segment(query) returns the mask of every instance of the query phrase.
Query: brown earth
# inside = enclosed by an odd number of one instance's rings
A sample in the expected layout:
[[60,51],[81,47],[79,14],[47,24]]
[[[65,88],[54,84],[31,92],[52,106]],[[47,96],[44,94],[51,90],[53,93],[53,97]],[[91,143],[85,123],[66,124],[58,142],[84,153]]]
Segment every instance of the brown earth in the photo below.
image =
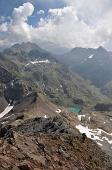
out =
[[[5,136],[1,138],[0,143],[0,170],[112,170],[112,163],[110,159],[93,141],[87,138],[84,141],[82,136],[75,128],[70,131],[70,127],[65,123],[67,122],[62,122],[62,126],[59,118],[54,118],[46,120],[37,118],[33,120],[27,120],[17,127],[18,131],[14,128],[15,130],[9,128],[8,133],[6,130]],[[44,129],[42,122],[44,122],[46,126],[47,131],[44,131],[38,132],[41,124]],[[61,125],[65,131],[59,131]],[[29,132],[32,126],[33,126],[31,133]],[[33,124],[37,122],[36,121],[40,124]],[[33,133],[33,129],[34,131],[36,133]]]

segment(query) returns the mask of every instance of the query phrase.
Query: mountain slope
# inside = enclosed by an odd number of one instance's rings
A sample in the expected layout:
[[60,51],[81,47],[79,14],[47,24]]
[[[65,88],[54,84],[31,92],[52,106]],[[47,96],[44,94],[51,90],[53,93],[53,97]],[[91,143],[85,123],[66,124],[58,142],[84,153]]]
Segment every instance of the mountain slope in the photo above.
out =
[[90,80],[92,83],[98,87],[102,87],[103,86],[108,82],[112,80],[112,53],[107,51],[102,47],[96,48],[98,49],[86,48],[78,48],[78,47],[73,49],[69,52],[60,57],[57,57],[58,59],[68,66],[74,71],[76,72],[86,79]]
[[[49,52],[41,48],[37,45],[33,43],[27,42],[29,43],[16,44],[12,46],[12,47],[5,50],[4,51],[3,53],[11,59],[13,60],[17,59],[18,60],[22,62],[22,61],[24,62],[28,60],[32,60],[31,59],[33,60],[38,58],[39,60],[39,58],[43,59],[41,58],[46,59],[44,58],[55,60]],[[16,58],[15,57],[16,55]]]
[[9,59],[10,59],[15,62],[18,66],[21,73],[21,78],[25,80],[26,81],[31,83],[33,87],[38,87],[43,90],[46,95],[48,95],[51,100],[56,103],[62,105],[73,105],[74,103],[74,98],[84,100],[84,102],[89,103],[104,102],[108,101],[108,98],[100,93],[100,91],[93,86],[92,86],[85,80],[78,75],[71,72],[62,64],[55,59],[53,55],[48,52],[47,52],[36,45],[31,43],[22,43],[24,44],[19,44],[15,45],[9,49],[4,51],[4,55]]
[[1,53],[0,55],[0,111],[3,111],[4,109],[8,104],[4,95],[4,91],[6,90],[6,85],[10,83],[15,77],[14,73],[18,71],[17,68],[17,66],[13,63],[7,59],[5,58],[4,57]]
[[[0,114],[3,110],[5,114],[5,108],[7,111],[8,106],[11,105],[15,105],[15,106],[19,103],[25,103],[24,101],[26,96],[27,96],[26,100],[28,100],[27,98],[29,97],[29,99],[30,102],[34,100],[32,99],[35,98],[35,94],[33,94],[33,92],[30,87],[25,81],[21,79],[21,74],[17,65],[13,62],[8,59],[2,54],[0,54]],[[21,109],[18,110],[22,110],[22,108]],[[28,94],[31,93],[30,95]],[[22,107],[22,105],[20,106]],[[28,101],[27,102],[28,104]]]
[[112,81],[109,81],[108,83],[103,86],[101,90],[103,94],[109,96],[111,99],[112,97]]

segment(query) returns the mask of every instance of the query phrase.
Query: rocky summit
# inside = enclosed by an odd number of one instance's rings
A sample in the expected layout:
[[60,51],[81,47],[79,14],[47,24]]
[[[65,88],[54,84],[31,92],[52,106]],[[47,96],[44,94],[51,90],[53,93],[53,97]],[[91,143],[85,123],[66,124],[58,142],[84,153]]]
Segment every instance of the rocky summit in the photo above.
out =
[[30,119],[15,126],[4,126],[0,128],[0,170],[54,170],[63,170],[61,169],[67,170],[71,169],[72,170],[112,170],[112,163],[110,159],[93,141],[89,139],[85,136],[80,134],[76,129],[72,127],[63,119],[56,117],[53,118],[47,118],[49,119],[41,118]]

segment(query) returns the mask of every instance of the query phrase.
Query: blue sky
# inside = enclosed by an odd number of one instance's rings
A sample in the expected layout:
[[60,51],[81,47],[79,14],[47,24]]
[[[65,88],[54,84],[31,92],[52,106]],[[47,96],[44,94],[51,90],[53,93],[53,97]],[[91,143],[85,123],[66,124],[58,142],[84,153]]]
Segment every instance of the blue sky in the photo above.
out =
[[39,22],[39,20],[41,16],[42,15],[38,16],[40,15],[37,16],[37,11],[42,10],[46,11],[44,12],[46,13],[42,16],[45,17],[46,17],[48,13],[48,10],[51,8],[61,8],[65,6],[65,5],[64,1],[56,0],[0,0],[0,16],[4,16],[7,17],[12,15],[13,9],[18,7],[24,3],[26,2],[30,2],[34,5],[35,9],[33,15],[29,18],[28,23],[34,25],[34,27],[37,23],[37,18]]
[[111,23],[112,17],[112,0],[93,0],[95,1],[87,0],[30,0],[0,0],[0,48],[8,47],[16,43],[18,43],[30,41],[38,44],[38,40],[49,41],[68,48],[81,47],[89,47],[96,48],[99,46],[103,46],[110,50],[112,49],[112,21]]

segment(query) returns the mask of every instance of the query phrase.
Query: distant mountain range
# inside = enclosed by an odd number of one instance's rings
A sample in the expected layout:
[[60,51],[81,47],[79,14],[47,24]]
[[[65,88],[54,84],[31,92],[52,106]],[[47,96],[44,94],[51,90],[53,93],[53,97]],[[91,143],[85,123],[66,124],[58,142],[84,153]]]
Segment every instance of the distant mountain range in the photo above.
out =
[[59,45],[55,43],[47,41],[38,40],[37,44],[44,49],[54,54],[58,55],[62,54],[61,55],[65,53],[66,53],[72,49],[65,47],[61,45]]
[[55,60],[55,55],[54,55],[49,52],[45,50],[44,50],[37,45],[33,43],[27,42],[29,43],[16,44],[10,48],[6,49],[2,54],[6,60],[7,60],[16,65],[18,71],[10,70],[10,73],[14,73],[17,78],[23,81],[26,86],[26,84],[29,86],[33,89],[37,91],[39,89],[40,89],[48,96],[51,101],[56,103],[60,105],[73,105],[75,101],[80,99],[84,101],[86,103],[90,103],[105,102],[109,101],[109,98],[104,95],[102,95],[100,91],[94,86],[89,84],[89,82],[85,80],[76,73],[72,73],[65,65],[60,63],[56,58]]
[[[32,43],[32,44],[36,44],[37,45],[38,43],[38,46],[42,47],[43,50],[48,51],[51,53],[55,54],[56,55],[61,55],[65,53],[66,53],[72,49],[70,48],[68,48],[64,46],[60,45],[57,44],[52,42],[38,39],[36,43]],[[0,52],[4,52],[2,51],[6,49],[6,48],[10,48],[11,47],[7,47],[3,46],[5,47],[0,47]],[[17,44],[13,45],[13,46],[17,45],[16,46],[19,44],[15,43]],[[23,44],[25,43],[20,43]],[[27,44],[26,42],[25,44]]]
[[90,80],[93,84],[99,87],[103,86],[107,83],[112,80],[112,52],[108,52],[107,50],[102,47],[96,48],[98,49],[86,48],[77,48],[79,47],[72,49],[71,51],[65,54],[60,57],[57,57],[60,61],[67,65],[71,70],[76,72],[86,79]]

